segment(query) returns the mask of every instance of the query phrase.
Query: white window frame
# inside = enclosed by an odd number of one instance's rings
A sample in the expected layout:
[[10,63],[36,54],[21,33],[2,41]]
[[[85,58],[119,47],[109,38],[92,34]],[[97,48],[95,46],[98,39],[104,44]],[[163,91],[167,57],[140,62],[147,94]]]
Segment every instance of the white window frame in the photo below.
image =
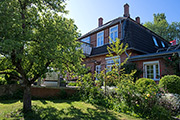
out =
[[[104,31],[100,31],[102,32],[98,32],[97,35],[97,47],[104,45]],[[103,40],[99,42],[99,41],[98,42],[99,38],[103,38],[99,40],[101,40]],[[101,43],[102,42],[102,44],[98,44]],[[98,35],[101,34],[103,35]]]
[[[89,37],[84,38],[80,41],[87,43],[88,43],[90,44],[91,40],[90,42],[90,35]],[[87,41],[88,41],[89,42],[87,42]]]
[[[114,59],[117,59],[119,63],[120,66],[121,61],[120,56],[113,56],[115,57],[111,57],[105,58],[106,62],[106,68],[108,68],[109,66],[110,70],[108,69],[105,71],[108,72],[112,70],[112,66],[115,64]],[[109,64],[107,64],[107,60],[108,61],[112,60],[111,61],[113,60],[113,62]]]
[[152,38],[154,42],[154,43],[158,48],[159,46],[155,37],[153,35]]
[[[160,66],[159,61],[151,61],[149,62],[143,62],[143,68],[144,72],[143,76],[144,78],[148,78],[147,75],[147,65],[153,65],[153,73],[154,77],[153,80],[157,80],[155,81],[160,80]],[[156,78],[157,74],[156,73],[156,66],[154,65],[158,65],[158,72],[159,76],[158,74],[159,78]]]
[[[99,75],[101,72],[101,65],[96,65],[95,69],[96,68],[97,75]],[[97,80],[98,80],[97,76],[96,79]]]
[[[111,40],[109,38],[109,43],[112,43],[112,41],[111,41],[112,39],[115,43],[116,39],[115,36],[115,32],[117,32],[117,39],[118,37],[118,25],[116,25],[114,26],[109,29],[109,35],[111,39]],[[115,31],[111,31],[111,29],[115,28],[116,26],[117,28]],[[114,40],[111,38],[111,33],[113,33],[113,36]]]
[[100,74],[101,70],[101,65],[96,65],[96,70],[97,74]]
[[165,45],[163,41],[161,41],[162,47],[165,47]]

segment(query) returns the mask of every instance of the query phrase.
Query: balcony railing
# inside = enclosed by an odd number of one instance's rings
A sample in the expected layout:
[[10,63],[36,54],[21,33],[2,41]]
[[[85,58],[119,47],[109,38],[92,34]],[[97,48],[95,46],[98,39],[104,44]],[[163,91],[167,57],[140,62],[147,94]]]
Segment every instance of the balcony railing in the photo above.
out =
[[92,49],[92,45],[88,43],[84,42],[81,41],[82,44],[81,45],[80,49],[84,50],[83,51],[83,53],[85,56],[89,56],[91,53]]

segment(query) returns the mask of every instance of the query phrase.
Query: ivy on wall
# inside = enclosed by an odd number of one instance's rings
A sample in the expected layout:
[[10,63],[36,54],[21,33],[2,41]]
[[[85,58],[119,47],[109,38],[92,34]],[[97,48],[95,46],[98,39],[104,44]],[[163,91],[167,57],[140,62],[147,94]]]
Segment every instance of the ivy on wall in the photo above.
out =
[[129,74],[134,70],[136,70],[136,73],[133,75],[134,79],[134,83],[139,77],[140,79],[140,75],[144,72],[142,70],[138,69],[136,63],[133,63],[129,62],[125,64],[124,63],[123,67],[125,70],[125,74]]
[[169,67],[171,66],[175,72],[175,76],[176,75],[180,76],[180,56],[179,58],[178,54],[172,54],[172,56],[164,57],[165,63],[166,61],[166,66]]

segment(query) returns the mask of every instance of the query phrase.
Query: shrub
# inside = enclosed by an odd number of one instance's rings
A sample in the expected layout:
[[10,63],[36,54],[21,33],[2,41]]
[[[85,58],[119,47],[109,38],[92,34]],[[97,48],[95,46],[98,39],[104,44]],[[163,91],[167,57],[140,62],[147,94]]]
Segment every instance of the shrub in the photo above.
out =
[[4,77],[0,77],[0,85],[4,85],[8,83],[7,82]]
[[166,75],[168,76],[164,76],[164,77],[160,79],[159,86],[161,88],[166,89],[169,91],[167,92],[180,94],[180,77],[175,75]]
[[153,106],[151,111],[148,111],[152,114],[149,116],[149,119],[156,120],[161,120],[159,119],[164,120],[171,120],[172,119],[171,114],[170,112],[163,107],[158,105],[155,105]]
[[77,86],[79,85],[75,82],[70,82],[69,81],[68,86]]
[[154,80],[146,78],[140,78],[140,79],[136,81],[135,85],[140,93],[152,92],[156,93],[158,89],[157,90],[157,85]]

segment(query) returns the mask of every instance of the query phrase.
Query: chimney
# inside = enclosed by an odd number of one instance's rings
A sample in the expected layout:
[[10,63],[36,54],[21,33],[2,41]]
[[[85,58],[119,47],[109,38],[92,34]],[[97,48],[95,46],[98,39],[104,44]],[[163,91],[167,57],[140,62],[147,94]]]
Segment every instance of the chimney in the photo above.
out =
[[124,17],[130,17],[129,10],[129,5],[126,3],[124,6]]
[[136,18],[136,22],[140,24],[140,17],[136,17],[135,20]]
[[101,16],[98,20],[98,27],[101,27],[103,24],[103,18]]

